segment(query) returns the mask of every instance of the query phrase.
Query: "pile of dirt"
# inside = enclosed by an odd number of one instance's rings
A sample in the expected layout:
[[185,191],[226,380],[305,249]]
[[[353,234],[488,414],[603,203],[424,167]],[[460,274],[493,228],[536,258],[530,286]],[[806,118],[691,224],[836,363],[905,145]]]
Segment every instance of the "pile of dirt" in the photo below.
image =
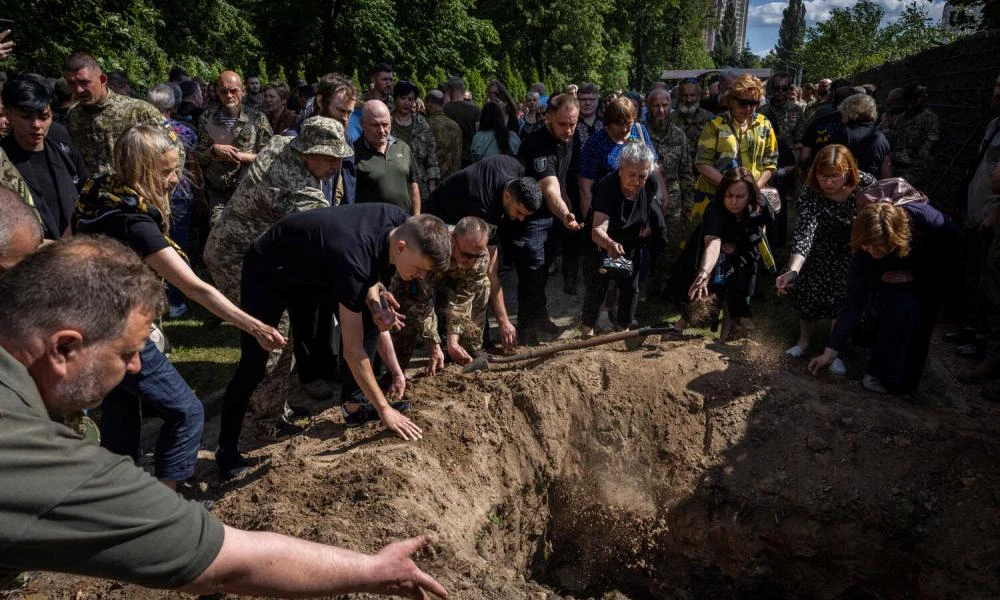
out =
[[[712,598],[927,599],[1000,597],[1000,483],[996,408],[983,404],[916,403],[866,394],[855,382],[808,377],[801,363],[776,360],[780,352],[749,341],[728,344],[688,339],[651,344],[629,353],[622,344],[564,355],[516,368],[464,376],[454,366],[442,376],[414,381],[407,390],[425,439],[412,444],[386,434],[380,424],[347,431],[335,410],[326,410],[304,434],[276,442],[267,440],[263,426],[250,426],[261,445],[251,453],[264,463],[245,478],[218,488],[217,516],[236,527],[271,530],[370,552],[390,541],[429,530],[436,536],[432,550],[417,560],[458,598],[492,600],[555,598],[675,599]],[[164,597],[161,593],[74,577],[43,576],[32,586],[50,597]]]

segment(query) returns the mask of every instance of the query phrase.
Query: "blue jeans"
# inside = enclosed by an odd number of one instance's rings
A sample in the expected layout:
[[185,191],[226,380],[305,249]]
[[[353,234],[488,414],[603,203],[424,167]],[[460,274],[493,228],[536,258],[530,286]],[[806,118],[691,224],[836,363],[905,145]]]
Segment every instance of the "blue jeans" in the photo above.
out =
[[[171,209],[170,222],[170,238],[183,250],[187,253],[189,244],[189,235],[191,224],[191,212],[194,200],[185,198],[171,198],[170,203]],[[167,284],[167,294],[169,305],[174,306],[182,304],[185,298],[182,292],[172,285]]]
[[141,428],[144,414],[161,417],[164,422],[156,444],[155,455],[155,475],[159,480],[184,481],[193,475],[204,428],[204,406],[166,357],[148,339],[140,354],[142,365],[139,373],[126,375],[122,382],[105,398],[102,407],[101,432],[101,445],[113,453],[130,456],[137,461],[141,458]]

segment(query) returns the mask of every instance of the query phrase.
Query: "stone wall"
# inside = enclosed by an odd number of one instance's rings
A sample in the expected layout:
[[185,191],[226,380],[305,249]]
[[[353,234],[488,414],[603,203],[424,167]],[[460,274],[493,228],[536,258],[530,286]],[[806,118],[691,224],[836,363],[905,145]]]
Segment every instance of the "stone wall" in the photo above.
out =
[[856,84],[872,83],[878,86],[878,97],[881,106],[890,89],[916,82],[927,85],[929,93],[929,105],[939,116],[941,127],[941,143],[934,149],[931,167],[930,188],[926,191],[936,205],[954,216],[962,216],[964,208],[957,195],[967,171],[975,160],[977,150],[987,124],[996,114],[991,111],[990,102],[995,81],[1000,73],[1000,30],[992,30],[961,39],[951,44],[931,49],[899,61],[895,61],[857,75],[852,79]]

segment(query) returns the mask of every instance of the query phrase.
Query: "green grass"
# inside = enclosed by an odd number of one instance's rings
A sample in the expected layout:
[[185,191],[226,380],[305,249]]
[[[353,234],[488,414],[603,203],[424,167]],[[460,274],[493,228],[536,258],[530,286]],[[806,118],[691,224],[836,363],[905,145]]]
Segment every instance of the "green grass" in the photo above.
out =
[[189,311],[183,318],[174,320],[164,319],[163,328],[172,346],[171,360],[181,375],[196,394],[202,395],[210,393],[225,386],[233,375],[236,364],[240,356],[239,343],[239,330],[226,322],[216,326],[204,324],[212,316],[201,307],[188,302]]

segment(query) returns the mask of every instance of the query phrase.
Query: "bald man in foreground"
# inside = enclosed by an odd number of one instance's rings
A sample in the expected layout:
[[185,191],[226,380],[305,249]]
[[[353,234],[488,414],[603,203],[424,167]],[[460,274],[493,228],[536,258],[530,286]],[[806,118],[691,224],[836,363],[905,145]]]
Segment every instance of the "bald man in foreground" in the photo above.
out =
[[198,154],[204,175],[206,195],[211,212],[211,221],[214,225],[220,219],[223,208],[235,191],[244,168],[249,166],[274,135],[264,114],[242,103],[245,92],[240,76],[230,70],[220,74],[216,82],[219,104],[204,111],[199,119],[198,130],[199,145]]

